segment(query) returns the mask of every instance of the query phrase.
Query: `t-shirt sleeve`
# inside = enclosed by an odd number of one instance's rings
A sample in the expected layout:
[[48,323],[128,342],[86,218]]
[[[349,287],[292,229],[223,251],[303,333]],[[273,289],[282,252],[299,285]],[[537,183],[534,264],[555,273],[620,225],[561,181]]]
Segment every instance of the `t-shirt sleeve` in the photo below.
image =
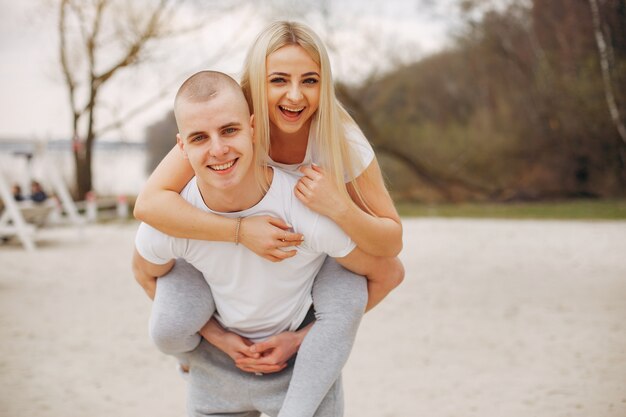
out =
[[177,239],[163,233],[144,223],[141,223],[138,229],[135,240],[135,246],[139,254],[148,261],[154,264],[161,265],[166,263],[175,258],[184,256],[184,249],[182,239]]
[[341,258],[353,251],[356,245],[346,233],[335,223],[326,216],[318,215],[311,232],[309,236],[304,239],[309,241],[306,243],[314,250],[318,252],[325,253],[334,258]]
[[371,145],[360,129],[355,125],[348,125],[345,127],[346,131],[346,137],[353,153],[353,157],[355,158],[353,170],[356,175],[354,177],[348,173],[344,173],[344,181],[348,182],[359,176],[371,163],[374,160],[375,154]]

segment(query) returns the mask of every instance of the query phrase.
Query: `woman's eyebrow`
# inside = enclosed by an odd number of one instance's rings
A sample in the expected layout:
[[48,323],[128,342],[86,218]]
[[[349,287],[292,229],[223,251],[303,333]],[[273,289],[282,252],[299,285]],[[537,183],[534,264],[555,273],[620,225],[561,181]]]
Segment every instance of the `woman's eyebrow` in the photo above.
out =
[[[269,74],[268,75],[268,76],[272,76],[276,75],[289,77],[290,75],[290,74],[282,72],[273,72]],[[313,71],[309,72],[302,74],[302,77],[311,76],[316,76],[320,77],[319,73],[315,72],[316,71]]]

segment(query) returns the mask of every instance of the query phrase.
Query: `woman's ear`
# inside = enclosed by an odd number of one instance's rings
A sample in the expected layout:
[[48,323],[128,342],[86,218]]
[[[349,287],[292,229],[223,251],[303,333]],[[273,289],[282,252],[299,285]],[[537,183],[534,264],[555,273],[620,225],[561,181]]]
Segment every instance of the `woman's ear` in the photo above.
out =
[[255,120],[254,115],[253,113],[250,117],[250,121],[251,131],[252,138],[253,144],[255,140],[254,131],[254,126]]

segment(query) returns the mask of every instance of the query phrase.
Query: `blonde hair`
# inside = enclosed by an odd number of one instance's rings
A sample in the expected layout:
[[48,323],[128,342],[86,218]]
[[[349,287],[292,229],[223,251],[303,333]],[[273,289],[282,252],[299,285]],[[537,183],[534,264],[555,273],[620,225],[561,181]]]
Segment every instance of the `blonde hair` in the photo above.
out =
[[[350,198],[346,189],[345,177],[349,178],[361,203],[370,213],[355,181],[357,174],[355,170],[356,158],[346,136],[347,129],[358,129],[358,126],[336,98],[328,53],[320,38],[308,26],[296,22],[278,21],[266,27],[258,36],[248,52],[241,81],[241,86],[251,111],[255,116],[255,140],[258,147],[257,157],[258,167],[267,164],[267,157],[270,153],[270,137],[269,114],[267,102],[267,83],[266,60],[270,54],[287,45],[297,45],[303,48],[320,68],[320,99],[319,106],[313,117],[317,120],[315,136],[321,156],[319,163],[333,179],[339,189],[346,198]],[[360,167],[362,172],[366,167]]]

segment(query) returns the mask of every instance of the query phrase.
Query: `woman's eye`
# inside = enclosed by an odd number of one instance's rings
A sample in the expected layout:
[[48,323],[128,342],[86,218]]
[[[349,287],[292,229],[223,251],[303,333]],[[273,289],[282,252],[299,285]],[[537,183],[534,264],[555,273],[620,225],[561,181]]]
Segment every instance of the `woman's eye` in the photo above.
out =
[[286,82],[284,78],[278,77],[270,79],[270,83],[277,84]]
[[304,82],[302,83],[307,84],[316,84],[320,81],[314,78],[308,78],[302,81]]

